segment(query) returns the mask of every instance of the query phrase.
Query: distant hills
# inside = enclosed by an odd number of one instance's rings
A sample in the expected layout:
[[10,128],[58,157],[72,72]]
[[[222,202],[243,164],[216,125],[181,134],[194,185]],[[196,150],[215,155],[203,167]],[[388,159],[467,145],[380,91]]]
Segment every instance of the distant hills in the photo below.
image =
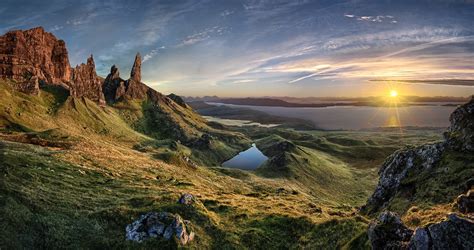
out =
[[[236,98],[222,98],[215,96],[206,96],[204,97],[185,97],[184,99],[188,102],[199,102],[197,101],[212,102],[239,105],[262,106],[289,107],[318,107],[341,106],[383,106],[392,105],[388,102],[386,97],[307,97],[303,98],[293,97],[258,97]],[[426,105],[439,103],[442,105],[446,105],[464,103],[470,99],[467,97],[458,97],[442,96],[430,97],[408,96],[402,96],[398,98],[397,106]]]

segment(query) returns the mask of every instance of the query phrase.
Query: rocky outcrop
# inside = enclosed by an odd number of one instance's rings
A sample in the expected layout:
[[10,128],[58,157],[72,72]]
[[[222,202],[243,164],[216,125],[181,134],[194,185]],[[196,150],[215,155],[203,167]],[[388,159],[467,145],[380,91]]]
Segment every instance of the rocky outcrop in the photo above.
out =
[[76,66],[73,70],[72,79],[73,84],[70,85],[70,95],[74,97],[85,97],[102,105],[105,105],[105,98],[102,89],[102,83],[100,79],[96,73],[94,60],[92,55],[87,59],[87,63]]
[[[450,117],[451,124],[445,135],[445,140],[441,142],[429,145],[424,145],[411,149],[399,150],[387,158],[379,171],[379,182],[372,196],[368,199],[367,204],[361,209],[363,212],[370,213],[376,212],[387,206],[392,198],[400,191],[402,182],[407,179],[409,175],[416,176],[422,173],[433,173],[439,166],[440,161],[447,151],[466,152],[471,152],[474,148],[474,96],[469,102],[457,108]],[[416,186],[411,189],[416,189]]]
[[368,237],[374,250],[383,249],[402,249],[407,248],[408,244],[413,233],[413,231],[406,227],[402,222],[398,216],[394,213],[387,211],[380,214],[377,220],[372,222],[369,226],[368,233]]
[[444,134],[445,139],[447,144],[451,147],[461,151],[474,152],[474,95],[469,102],[457,108],[450,116],[450,122],[451,124],[449,128]]
[[108,102],[113,102],[125,99],[131,100],[132,99],[140,99],[142,100],[150,97],[150,92],[156,92],[141,82],[141,57],[139,53],[138,53],[135,58],[134,64],[129,79],[125,81],[120,78],[118,69],[114,66],[112,66],[111,71],[104,81],[102,87],[105,95]]
[[445,249],[473,249],[474,247],[474,222],[468,218],[461,217],[455,214],[449,214],[447,220],[424,227],[418,228],[414,231],[410,230],[403,224],[398,216],[391,212],[383,212],[376,221],[372,222],[368,231],[368,237],[373,249],[408,249],[412,250]]
[[456,206],[461,213],[474,213],[474,190],[471,190],[466,193],[467,194],[462,194],[457,197],[456,202]]
[[179,105],[185,108],[188,108],[188,106],[183,99],[179,96],[173,93],[170,94],[166,96],[169,98]]
[[69,63],[68,54],[64,40],[58,40],[53,34],[46,32],[42,27],[39,27],[24,31],[20,30],[11,31],[0,37],[0,77],[14,80],[20,83],[29,81],[35,75],[39,80],[52,84],[68,83],[71,78],[71,68]]
[[130,80],[132,80],[136,82],[141,82],[141,65],[142,61],[141,60],[141,55],[138,53],[137,52],[132,68],[130,76]]
[[195,198],[192,194],[186,193],[184,194],[179,198],[178,203],[181,204],[187,205],[191,205],[195,202]]
[[53,34],[46,32],[42,27],[39,27],[24,31],[20,30],[11,31],[0,37],[0,78],[15,80],[15,88],[20,91],[30,94],[39,94],[40,83],[45,84],[61,85],[70,91],[70,95],[74,97],[85,97],[101,104],[105,104],[105,99],[102,90],[102,84],[101,79],[97,76],[94,62],[92,56],[88,59],[86,64],[82,64],[73,69],[70,65],[66,46],[64,40],[58,40]]
[[444,143],[435,143],[437,144],[424,145],[414,149],[404,150],[397,151],[386,160],[379,171],[379,182],[374,192],[367,202],[367,204],[364,208],[369,212],[376,211],[386,206],[390,200],[399,189],[401,183],[408,175],[413,168],[421,167],[427,169],[433,168],[439,161],[445,148]]
[[137,220],[126,226],[126,239],[132,241],[141,242],[150,238],[155,238],[162,237],[163,239],[170,240],[175,237],[180,244],[184,245],[190,243],[194,238],[194,232],[192,231],[190,222],[182,219],[179,215],[166,212],[150,212],[144,215],[143,215]]
[[120,74],[118,69],[114,64],[111,68],[110,72],[107,77],[106,77],[102,86],[105,98],[107,102],[113,102],[121,97],[125,94],[126,89],[125,84],[125,80],[123,80],[120,76]]

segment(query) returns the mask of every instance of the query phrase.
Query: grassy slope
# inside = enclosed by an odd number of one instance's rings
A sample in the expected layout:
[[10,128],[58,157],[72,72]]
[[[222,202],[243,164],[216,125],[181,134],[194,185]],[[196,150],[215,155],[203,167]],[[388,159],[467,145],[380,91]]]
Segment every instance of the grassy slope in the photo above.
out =
[[[375,180],[365,174],[377,171],[367,166],[371,161],[363,157],[350,162],[352,154],[369,149],[363,145],[356,150],[346,142],[352,135],[335,134],[319,132],[298,133],[281,130],[244,131],[256,140],[260,139],[272,143],[283,138],[293,141],[298,145],[294,158],[307,158],[311,164],[303,160],[292,161],[292,178],[266,178],[251,172],[230,169],[193,167],[183,161],[182,155],[189,156],[201,166],[217,166],[222,158],[228,158],[250,141],[237,132],[227,132],[207,126],[192,117],[193,113],[174,106],[182,115],[172,117],[188,134],[210,133],[213,137],[210,150],[190,148],[173,139],[163,139],[167,135],[152,129],[162,116],[154,117],[151,123],[141,108],[146,102],[103,108],[85,99],[68,98],[62,90],[52,87],[41,91],[40,97],[33,97],[14,92],[5,84],[0,84],[0,215],[0,248],[49,248],[54,247],[81,248],[110,248],[168,246],[175,247],[174,243],[153,240],[140,245],[124,241],[124,227],[144,212],[161,210],[179,213],[194,224],[198,236],[190,248],[258,248],[317,247],[326,246],[330,248],[366,246],[365,230],[367,223],[364,218],[354,216],[355,206],[365,200]],[[186,191],[198,196],[198,205],[188,207],[176,204],[178,197]],[[367,136],[358,139],[356,144],[367,143]],[[268,140],[268,133],[275,133],[280,136]],[[376,144],[383,153],[387,144]],[[164,110],[163,115],[173,110]],[[358,188],[348,189],[355,184]]]

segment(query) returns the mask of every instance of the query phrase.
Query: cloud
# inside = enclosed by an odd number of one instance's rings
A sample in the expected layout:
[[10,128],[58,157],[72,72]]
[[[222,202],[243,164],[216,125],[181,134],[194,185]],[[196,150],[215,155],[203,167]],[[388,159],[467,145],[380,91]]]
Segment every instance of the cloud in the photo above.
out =
[[426,80],[406,79],[373,79],[369,81],[376,82],[389,82],[387,81],[394,82],[408,83],[417,84],[431,84],[437,85],[458,86],[469,86],[474,87],[474,79],[436,79]]
[[236,80],[232,82],[237,84],[241,83],[245,83],[254,82],[257,80],[251,79],[243,79],[239,80]]
[[234,11],[226,10],[220,13],[221,18],[222,17],[224,17],[234,14]]
[[164,49],[166,48],[165,46],[161,46],[161,47],[151,50],[150,52],[144,55],[143,59],[143,63],[144,63],[149,60],[153,58],[154,56],[158,54],[159,51]]
[[64,28],[63,26],[55,25],[49,29],[52,33],[53,32],[60,30]]
[[377,23],[388,22],[394,24],[398,23],[394,16],[388,15],[367,16],[359,16],[351,14],[345,14],[344,16],[348,18],[352,18],[358,21],[362,21],[373,22]]
[[177,45],[177,47],[193,45],[200,42],[204,41],[214,36],[218,36],[222,35],[226,32],[226,28],[225,27],[217,26],[213,26],[215,27],[208,28],[200,32],[196,33],[195,33],[184,38],[181,43]]

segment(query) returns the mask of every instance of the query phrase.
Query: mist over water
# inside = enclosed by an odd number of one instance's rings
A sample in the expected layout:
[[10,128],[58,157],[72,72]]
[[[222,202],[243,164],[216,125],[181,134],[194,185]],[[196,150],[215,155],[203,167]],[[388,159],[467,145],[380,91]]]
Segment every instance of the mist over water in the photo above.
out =
[[418,127],[449,127],[449,117],[456,107],[450,106],[409,106],[394,108],[396,107],[372,107],[344,106],[317,108],[299,108],[277,107],[259,106],[239,105],[216,103],[208,103],[215,105],[224,105],[232,107],[243,107],[260,111],[273,115],[295,118],[305,119],[313,122],[318,128],[332,130],[353,130],[383,127],[417,126]]

